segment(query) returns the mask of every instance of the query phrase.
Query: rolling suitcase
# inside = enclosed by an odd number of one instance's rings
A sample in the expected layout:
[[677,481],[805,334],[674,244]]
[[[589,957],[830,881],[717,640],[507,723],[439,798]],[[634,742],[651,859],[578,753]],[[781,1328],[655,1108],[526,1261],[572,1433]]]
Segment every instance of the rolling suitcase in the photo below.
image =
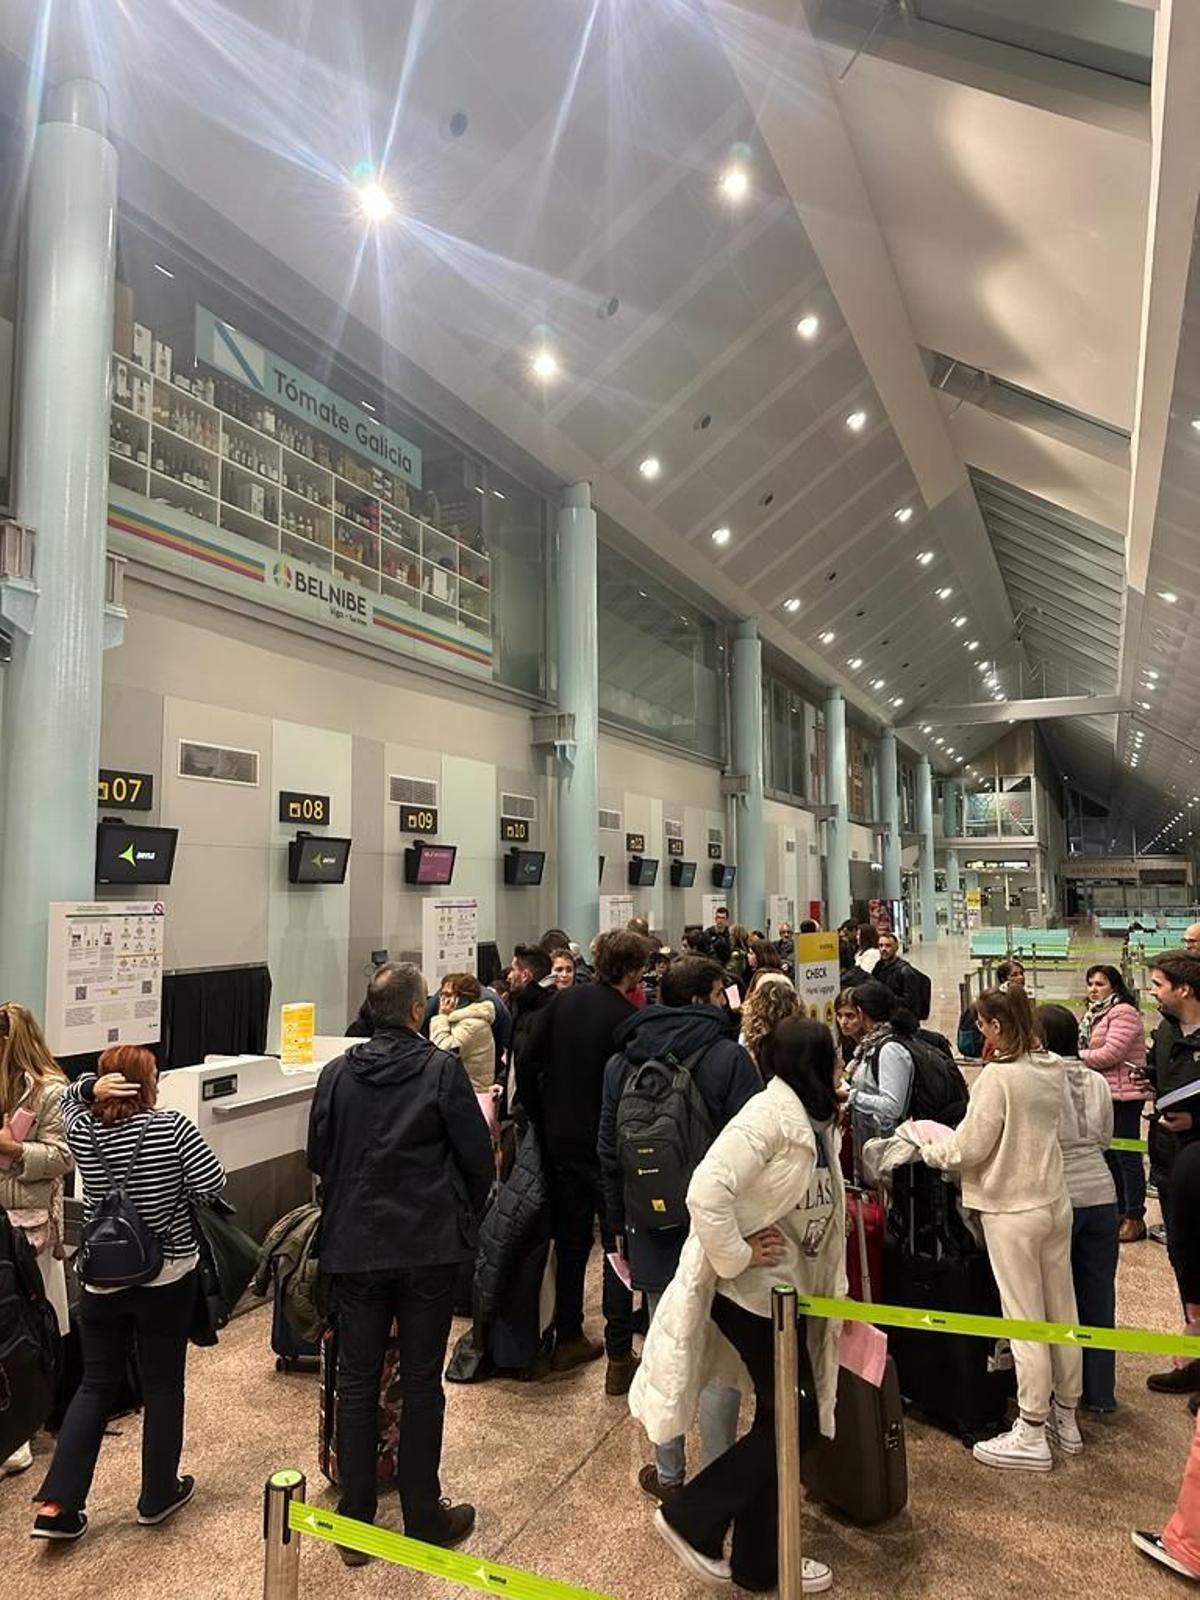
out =
[[[380,1387],[377,1442],[377,1474],[380,1485],[389,1485],[395,1480],[400,1413],[399,1346],[394,1330],[386,1349]],[[335,1325],[324,1332],[320,1347],[318,1465],[325,1477],[335,1486],[339,1482],[337,1446],[337,1336]]]
[[[903,1407],[896,1364],[889,1353],[881,1386],[876,1387],[845,1367],[839,1369],[836,1409],[836,1437],[831,1440],[818,1436],[801,1449],[801,1478],[810,1495],[860,1526],[873,1526],[899,1514],[907,1503],[908,1482]],[[872,1280],[863,1201],[871,1198],[863,1190],[848,1194],[848,1218],[856,1240],[860,1280],[864,1293],[852,1297],[870,1301]]]
[[[905,1209],[908,1219],[900,1236],[889,1238],[887,1251],[889,1295],[891,1304],[998,1317],[1001,1304],[987,1255],[966,1232],[947,1184],[938,1173],[922,1168],[892,1211],[893,1225]],[[1010,1354],[997,1358],[995,1341],[980,1337],[896,1328],[889,1330],[890,1347],[896,1362],[903,1397],[931,1423],[960,1437],[968,1445],[996,1435],[1006,1426],[1008,1405],[1017,1388]]]
[[293,1330],[286,1317],[279,1274],[275,1273],[273,1277],[271,1347],[276,1357],[275,1367],[278,1372],[303,1371],[317,1372],[321,1355],[318,1345],[300,1338]]
[[[886,1213],[879,1197],[867,1190],[853,1188],[847,1184],[847,1272],[850,1298],[866,1302],[878,1297],[876,1303],[886,1303],[885,1276]],[[868,1270],[864,1281],[864,1258],[859,1245],[865,1246],[865,1259]]]

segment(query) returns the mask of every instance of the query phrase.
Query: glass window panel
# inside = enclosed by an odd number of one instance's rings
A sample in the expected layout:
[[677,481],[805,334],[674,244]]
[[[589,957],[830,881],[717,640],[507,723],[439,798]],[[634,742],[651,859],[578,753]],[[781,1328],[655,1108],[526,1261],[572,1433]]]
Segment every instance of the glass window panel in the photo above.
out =
[[1153,10],[1120,0],[914,0],[915,13],[922,21],[938,24],[1092,69],[1146,84],[1150,82],[1154,27]]

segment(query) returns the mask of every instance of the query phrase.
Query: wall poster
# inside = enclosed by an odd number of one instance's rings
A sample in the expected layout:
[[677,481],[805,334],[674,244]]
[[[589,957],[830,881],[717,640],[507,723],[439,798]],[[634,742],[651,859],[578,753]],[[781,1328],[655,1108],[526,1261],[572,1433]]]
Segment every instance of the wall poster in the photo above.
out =
[[446,898],[428,897],[422,901],[422,968],[427,982],[432,989],[448,973],[464,971],[474,973],[476,968],[478,917],[478,901],[474,898]]
[[45,1032],[51,1052],[57,1057],[97,1052],[118,1044],[150,1045],[158,1042],[161,1035],[161,997],[165,915],[163,903],[147,900],[130,902],[51,903],[49,907]]

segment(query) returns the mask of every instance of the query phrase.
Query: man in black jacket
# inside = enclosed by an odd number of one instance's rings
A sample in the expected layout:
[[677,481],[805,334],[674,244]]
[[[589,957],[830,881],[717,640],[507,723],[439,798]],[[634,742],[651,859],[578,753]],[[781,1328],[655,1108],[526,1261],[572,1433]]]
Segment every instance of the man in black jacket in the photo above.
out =
[[[686,1229],[636,1230],[625,1226],[623,1166],[617,1137],[617,1110],[627,1079],[646,1062],[670,1056],[683,1065],[691,1059],[694,1082],[708,1111],[714,1137],[763,1085],[749,1053],[730,1036],[724,990],[726,977],[718,961],[689,955],[675,962],[662,977],[659,1003],[638,1012],[617,1030],[615,1053],[605,1068],[598,1148],[610,1234],[623,1242],[634,1287],[645,1292],[651,1319],[663,1292],[676,1272],[686,1235]],[[716,1388],[701,1397],[702,1466],[731,1446],[736,1435],[740,1393]],[[644,1492],[661,1501],[682,1485],[685,1471],[684,1440],[678,1439],[656,1449],[656,1462],[643,1468],[638,1478]]]
[[871,975],[874,980],[883,983],[896,997],[899,1004],[919,1021],[926,1010],[924,1004],[924,987],[921,976],[913,966],[900,955],[899,939],[895,933],[887,931],[879,933],[880,958]]
[[552,1001],[558,991],[548,984],[552,963],[550,955],[538,945],[516,945],[508,974],[509,984],[508,1009],[512,1019],[510,1051],[512,1064],[519,1072],[528,1042],[535,1025],[538,1013]]
[[[452,1317],[457,1266],[475,1258],[479,1221],[495,1172],[489,1133],[462,1062],[420,1036],[428,992],[420,970],[409,964],[387,963],[376,971],[367,994],[374,1036],[324,1066],[315,1090],[308,1133],[308,1167],[319,1178],[322,1215],[319,1247],[322,1271],[330,1276],[337,1331],[338,1435],[342,1514],[371,1523],[377,1510],[378,1393],[393,1319],[399,1328],[402,1405],[395,1473],[407,1535],[431,1543],[453,1547],[470,1535],[476,1518],[472,1506],[442,1504],[439,1475],[445,1402],[441,1374]],[[361,1565],[362,1556],[342,1549],[347,1565]]]
[[524,1053],[517,1060],[517,1095],[542,1139],[552,1202],[557,1257],[554,1371],[567,1372],[608,1353],[607,1393],[626,1394],[634,1376],[632,1299],[606,1259],[603,1268],[604,1343],[588,1340],[583,1329],[585,1275],[599,1216],[606,1257],[613,1244],[605,1226],[597,1141],[605,1064],[613,1051],[616,1030],[636,1012],[633,999],[649,954],[649,940],[629,930],[604,932],[595,943],[595,982],[563,990],[535,1019]]
[[[1164,1096],[1200,1083],[1200,958],[1182,950],[1160,956],[1151,971],[1152,988],[1162,1016],[1153,1036],[1147,1076],[1155,1091],[1156,1107],[1149,1129],[1150,1172],[1157,1189],[1165,1228],[1168,1251],[1184,1306],[1189,1333],[1200,1320],[1200,1286],[1195,1262],[1200,1254],[1200,1216],[1192,1202],[1196,1186],[1193,1163],[1200,1161],[1200,1098],[1189,1098],[1165,1111],[1157,1108]],[[1194,1360],[1147,1378],[1148,1387],[1156,1391],[1180,1393],[1200,1391],[1200,1361]]]
[[720,906],[715,909],[714,924],[704,931],[712,957],[724,967],[728,966],[732,951],[732,943],[728,908]]

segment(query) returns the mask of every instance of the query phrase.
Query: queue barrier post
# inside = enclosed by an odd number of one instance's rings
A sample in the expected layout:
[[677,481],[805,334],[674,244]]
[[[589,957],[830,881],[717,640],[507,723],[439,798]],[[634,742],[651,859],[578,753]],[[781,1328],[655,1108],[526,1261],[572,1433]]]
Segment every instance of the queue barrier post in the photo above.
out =
[[801,1535],[800,1421],[797,1290],[792,1286],[775,1286],[772,1292],[772,1311],[774,1327],[775,1421],[778,1493],[778,1600],[802,1600],[803,1582]]
[[304,1474],[294,1469],[285,1469],[272,1474],[265,1483],[263,1515],[264,1555],[264,1573],[263,1592],[264,1600],[298,1600],[301,1535],[290,1527],[289,1518],[291,1503],[305,1501],[306,1480]]

